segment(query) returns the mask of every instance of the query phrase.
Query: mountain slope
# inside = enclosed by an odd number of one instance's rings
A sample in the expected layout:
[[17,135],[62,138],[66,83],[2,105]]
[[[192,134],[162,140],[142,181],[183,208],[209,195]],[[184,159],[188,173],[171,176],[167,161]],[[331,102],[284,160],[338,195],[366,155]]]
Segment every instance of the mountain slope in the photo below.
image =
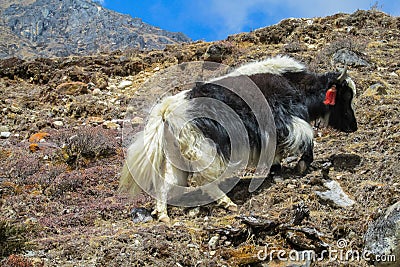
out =
[[[400,200],[400,66],[399,61],[400,41],[400,17],[393,17],[375,10],[367,11],[360,10],[352,14],[338,14],[320,18],[286,19],[275,25],[231,36],[225,41],[169,45],[163,50],[150,51],[132,50],[91,56],[28,60],[12,59],[0,60],[0,233],[6,232],[0,239],[0,266],[270,266],[281,267],[309,265],[319,267],[333,266],[372,267],[373,263],[366,260],[364,237],[369,224],[389,206]],[[293,157],[285,160],[280,174],[267,178],[256,192],[248,192],[249,179],[242,179],[229,194],[239,207],[238,212],[228,212],[212,204],[193,209],[169,206],[172,223],[168,225],[153,221],[138,224],[139,218],[149,219],[154,200],[143,194],[131,199],[117,191],[120,172],[124,159],[124,144],[128,143],[127,133],[142,129],[154,100],[162,96],[159,92],[165,88],[174,93],[192,86],[175,70],[169,79],[159,79],[177,68],[201,81],[210,70],[193,72],[188,63],[207,60],[233,66],[266,58],[278,54],[284,54],[299,60],[318,72],[334,71],[348,63],[348,73],[358,87],[355,102],[358,132],[344,133],[327,128],[315,129],[314,161],[309,173],[303,176],[297,173]],[[355,203],[352,207],[340,208],[331,201],[322,199],[317,192],[329,192],[325,186],[328,181],[336,182]],[[287,261],[287,255],[294,260],[310,255],[316,261]],[[268,261],[268,256],[274,250],[273,260]],[[314,250],[315,254],[302,254]],[[128,113],[135,116],[131,121]]]
[[128,48],[151,49],[162,49],[166,44],[170,44],[191,41],[188,37],[181,33],[169,32],[147,24],[140,19],[125,15],[109,10],[90,0],[38,0],[36,1],[0,1],[1,27],[0,57],[3,58],[15,56],[20,57],[28,57],[37,56],[44,57],[78,55],[86,55],[106,51],[111,51]]

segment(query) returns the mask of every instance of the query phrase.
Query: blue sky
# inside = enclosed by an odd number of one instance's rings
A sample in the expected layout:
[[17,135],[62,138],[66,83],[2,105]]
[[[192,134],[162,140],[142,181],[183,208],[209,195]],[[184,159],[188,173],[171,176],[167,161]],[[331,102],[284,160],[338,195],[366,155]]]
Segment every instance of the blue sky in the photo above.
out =
[[340,12],[351,13],[359,9],[367,10],[376,5],[378,9],[394,16],[400,16],[400,0],[336,0],[332,1],[324,0],[202,0],[196,1],[186,0],[98,0],[104,7],[118,12],[141,18],[145,22],[169,31],[176,31],[184,33],[194,40],[199,40],[212,41],[225,39],[228,35],[241,32],[245,32],[262,27],[273,25],[286,18],[305,18],[322,17],[335,14]]

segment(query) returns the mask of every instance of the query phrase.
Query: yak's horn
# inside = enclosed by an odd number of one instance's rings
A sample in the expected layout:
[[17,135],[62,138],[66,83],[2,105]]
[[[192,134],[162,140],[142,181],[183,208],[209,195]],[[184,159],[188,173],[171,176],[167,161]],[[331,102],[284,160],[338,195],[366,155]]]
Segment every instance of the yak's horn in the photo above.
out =
[[347,75],[347,71],[348,67],[347,64],[346,64],[342,72],[338,78],[337,79],[340,83],[344,81],[346,79]]

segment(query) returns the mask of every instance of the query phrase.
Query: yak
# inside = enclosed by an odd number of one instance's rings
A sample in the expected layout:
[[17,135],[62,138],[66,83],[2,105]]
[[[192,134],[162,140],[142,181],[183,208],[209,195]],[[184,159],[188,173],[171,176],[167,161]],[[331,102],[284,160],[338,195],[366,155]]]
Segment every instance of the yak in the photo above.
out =
[[[276,145],[271,169],[279,169],[282,158],[291,155],[299,155],[298,170],[302,173],[306,172],[313,160],[313,132],[311,121],[319,121],[324,125],[348,133],[357,131],[357,123],[354,110],[354,99],[356,95],[356,85],[347,73],[347,66],[340,72],[315,73],[307,69],[304,64],[288,56],[275,56],[264,60],[245,64],[224,75],[205,82],[197,82],[191,89],[183,91],[175,95],[166,97],[152,109],[144,131],[140,132],[128,149],[125,163],[121,172],[120,185],[119,189],[129,192],[134,195],[142,190],[155,192],[157,200],[154,212],[160,221],[169,222],[167,210],[167,200],[171,185],[188,186],[189,179],[193,179],[196,185],[202,185],[214,182],[227,167],[227,163],[232,157],[241,158],[240,150],[232,148],[233,143],[226,129],[214,119],[209,117],[191,117],[192,111],[210,108],[201,101],[192,101],[206,98],[221,101],[237,114],[237,118],[242,121],[249,141],[250,153],[243,154],[249,164],[259,161],[264,136],[250,107],[241,97],[227,88],[223,84],[235,84],[240,87],[240,78],[250,79],[258,88],[267,102],[273,117],[276,134]],[[206,193],[220,205],[229,210],[236,211],[238,206],[218,187],[218,185],[207,187]],[[182,168],[170,162],[167,155],[174,157],[178,155],[188,168]],[[220,110],[208,111],[218,117]]]

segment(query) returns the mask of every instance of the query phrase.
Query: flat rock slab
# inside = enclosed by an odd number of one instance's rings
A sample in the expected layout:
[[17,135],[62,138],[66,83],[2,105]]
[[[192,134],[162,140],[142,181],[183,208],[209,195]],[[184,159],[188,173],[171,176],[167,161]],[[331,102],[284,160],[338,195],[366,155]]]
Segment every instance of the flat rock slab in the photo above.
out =
[[332,205],[340,208],[344,208],[349,207],[355,204],[355,201],[350,198],[343,190],[339,183],[335,181],[331,180],[332,181],[327,181],[322,184],[330,190],[324,192],[316,191],[315,192],[322,200],[327,202]]
[[370,224],[364,237],[365,245],[364,250],[370,253],[375,262],[375,266],[400,266],[400,201],[388,208],[384,214]]

